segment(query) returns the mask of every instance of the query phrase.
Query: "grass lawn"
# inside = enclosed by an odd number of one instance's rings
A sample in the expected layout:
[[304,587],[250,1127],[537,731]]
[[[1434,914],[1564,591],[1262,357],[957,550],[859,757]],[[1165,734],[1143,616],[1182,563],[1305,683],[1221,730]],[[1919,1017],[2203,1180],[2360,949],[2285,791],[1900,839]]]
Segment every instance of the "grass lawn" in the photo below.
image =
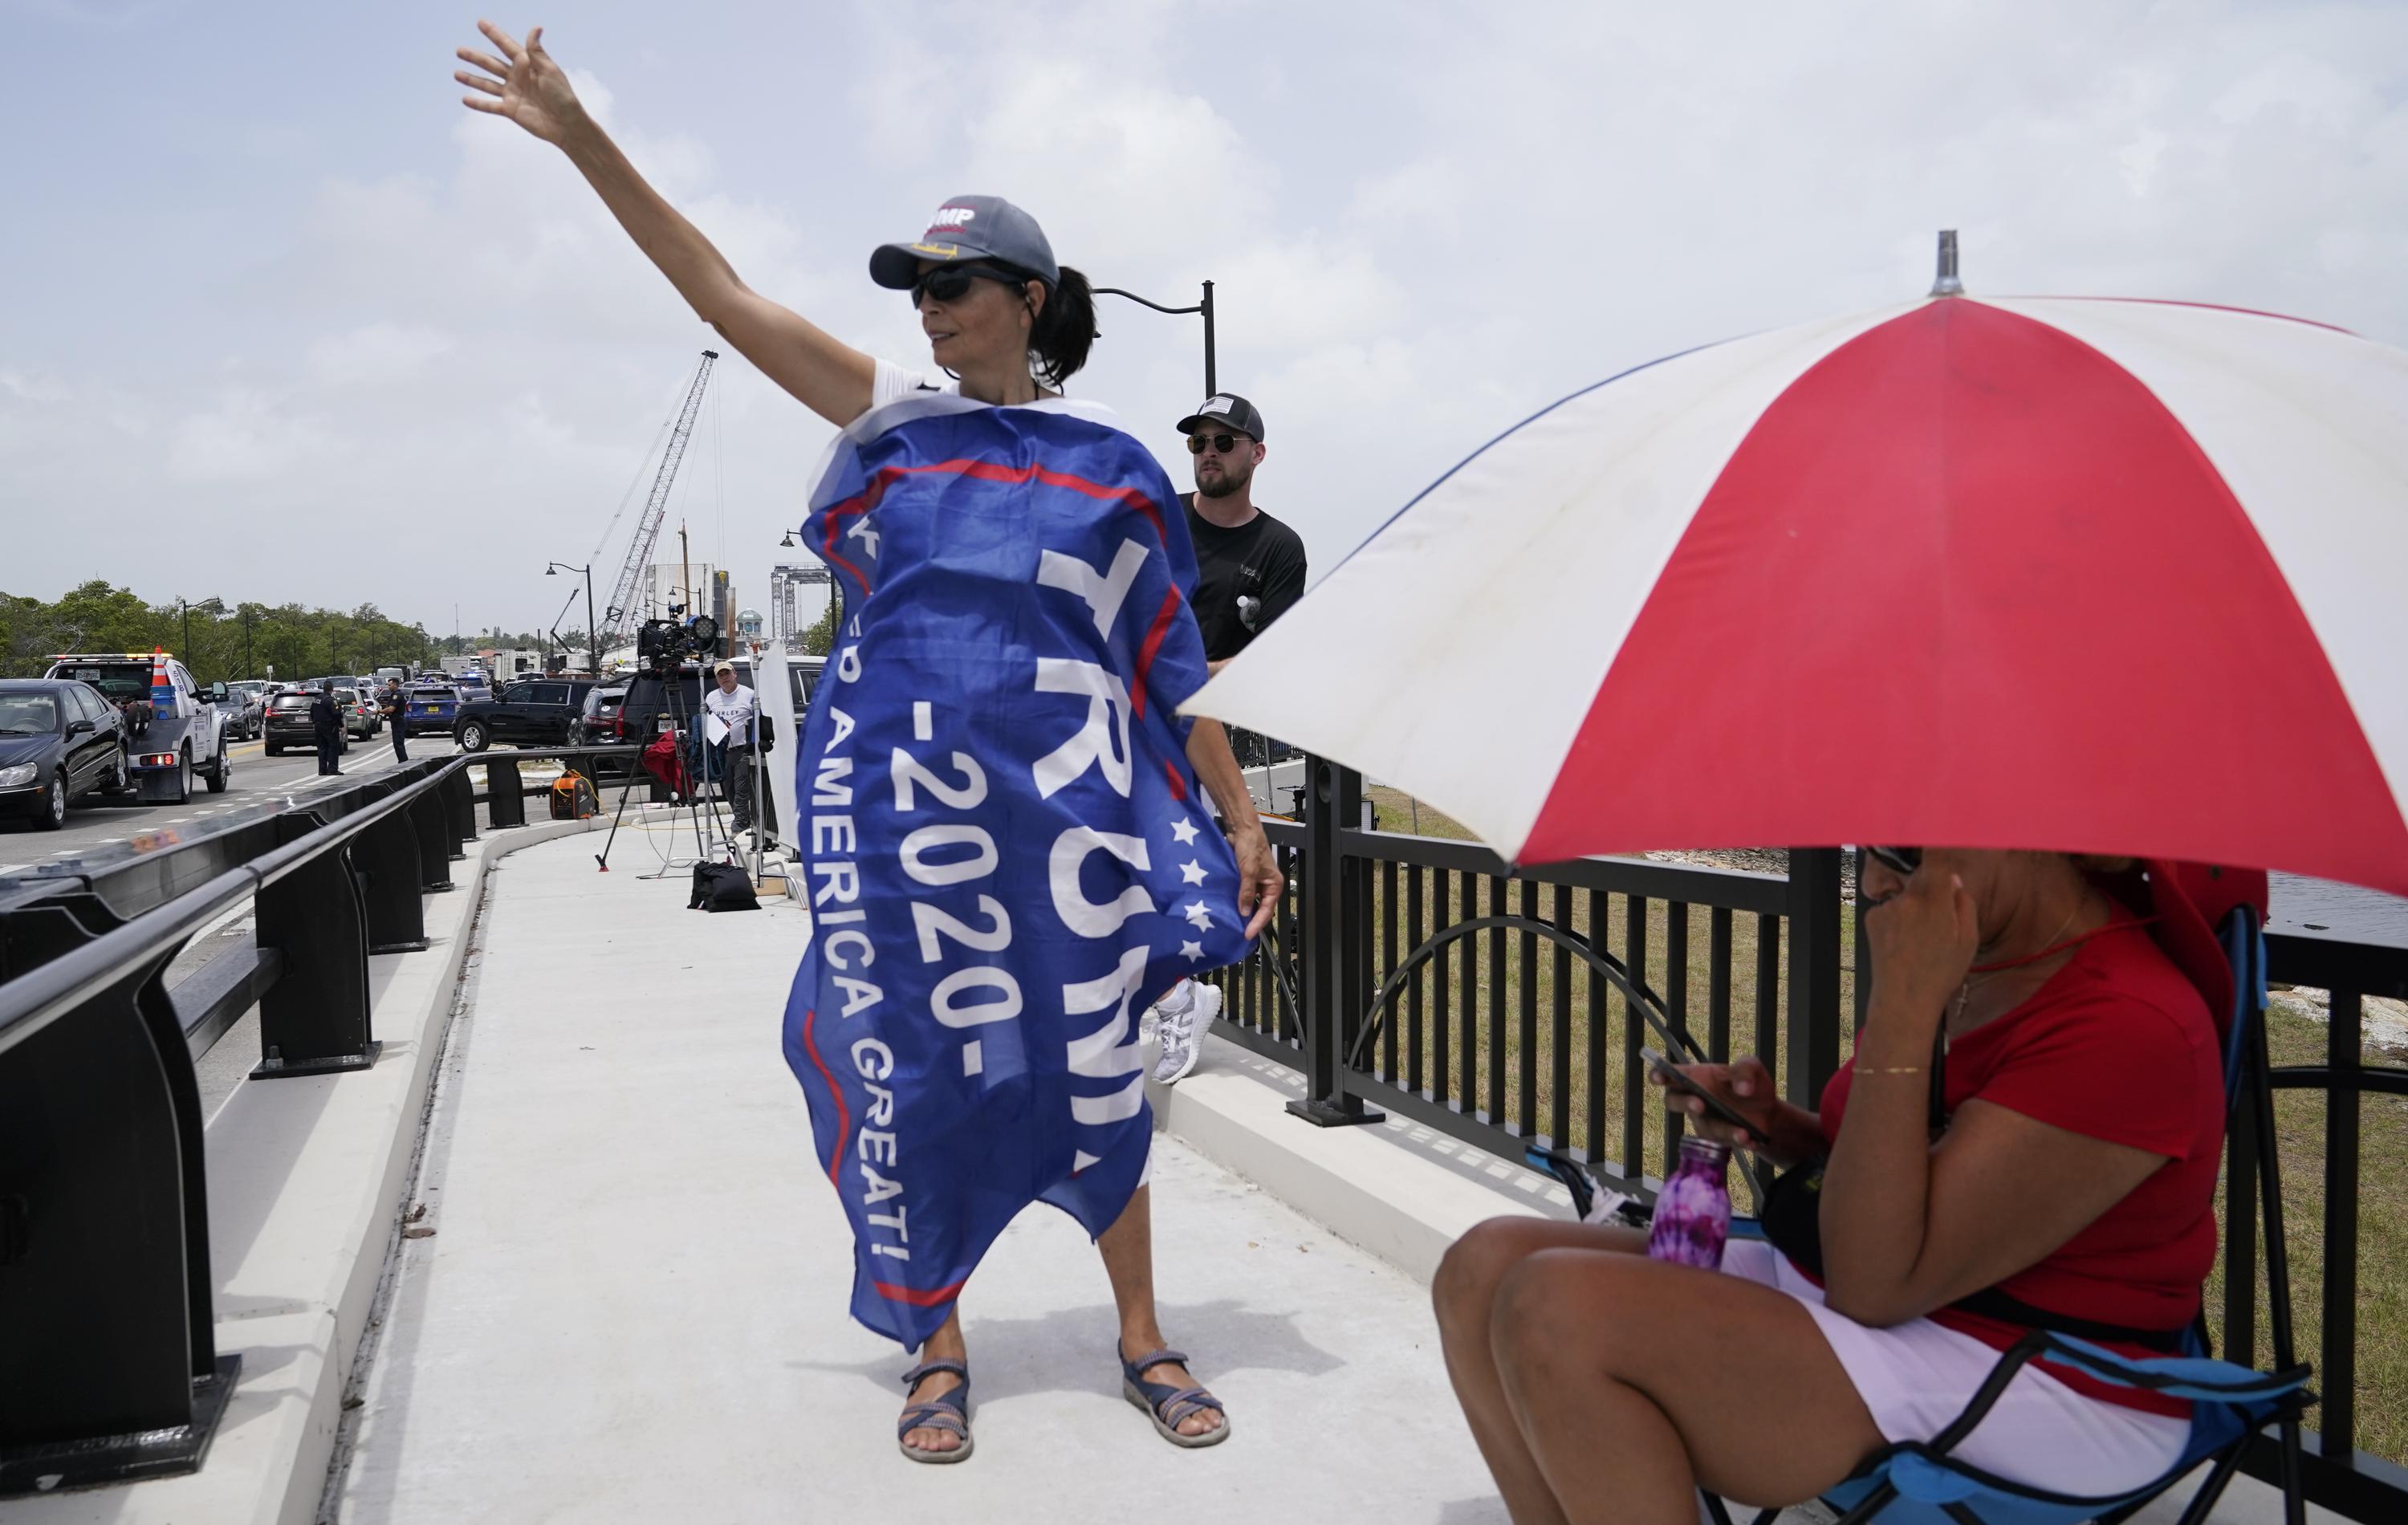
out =
[[[1623,1158],[1631,1115],[1627,1053],[1639,1042],[1662,1046],[1651,1034],[1630,1041],[1624,1000],[1610,991],[1601,1003],[1608,1029],[1594,1099],[1586,1068],[1591,991],[1587,970],[1531,935],[1484,932],[1453,944],[1422,979],[1421,1089],[1430,1089],[1440,1059],[1436,985],[1443,981],[1449,1004],[1444,1043],[1447,1097],[1484,1112],[1501,1081],[1505,1122],[1606,1159]],[[2368,1095],[2361,1101],[2357,1408],[2359,1446],[2396,1461],[2408,1460],[2408,1099]],[[2295,1312],[2305,1359],[2319,1360],[2315,1333],[2322,1315],[2324,1097],[2296,1092],[2276,1095]],[[1685,1006],[1690,1031],[1705,1041],[1712,957],[1708,911],[1649,901],[1646,917],[1646,983],[1669,999],[1675,984],[1667,953],[1672,919],[1686,914]],[[1756,916],[1730,917],[1730,1038],[1732,1049],[1776,1058],[1785,959],[1767,993],[1767,1024],[1759,1027]],[[1407,926],[1401,875],[1397,948],[1399,957],[1442,924],[1493,913],[1493,881],[1428,873],[1422,927]],[[1628,915],[1626,899],[1537,886],[1537,914],[1587,935],[1593,915],[1604,918],[1608,949],[1627,961]],[[1459,824],[1395,789],[1369,788],[1382,829],[1474,841]],[[2327,1036],[2322,1024],[2278,1009],[2270,1018],[2270,1042],[2276,1065],[2321,1062]],[[1637,1101],[1641,1166],[1660,1175],[1670,1135],[1654,1096],[1641,1089]],[[1373,981],[1386,976],[1383,882],[1376,872],[1370,889]],[[1412,1042],[1402,997],[1397,1003],[1398,1084],[1411,1078]],[[1555,992],[1560,980],[1566,991],[1564,1074],[1557,1075]],[[2258,1362],[2271,1361],[2261,1288]],[[2221,1319],[2221,1273],[2207,1288],[2211,1319]],[[1503,910],[1524,910],[1524,885],[1508,883]],[[1842,965],[1842,1012],[1852,1009],[1854,973]],[[1525,1116],[1521,1095],[1526,1065],[1535,1107]],[[2368,1049],[2368,1063],[2401,1063],[2399,1054]],[[1374,1066],[1384,1071],[1385,1038],[1375,1046]],[[1469,999],[1466,1000],[1465,958],[1470,958]]]

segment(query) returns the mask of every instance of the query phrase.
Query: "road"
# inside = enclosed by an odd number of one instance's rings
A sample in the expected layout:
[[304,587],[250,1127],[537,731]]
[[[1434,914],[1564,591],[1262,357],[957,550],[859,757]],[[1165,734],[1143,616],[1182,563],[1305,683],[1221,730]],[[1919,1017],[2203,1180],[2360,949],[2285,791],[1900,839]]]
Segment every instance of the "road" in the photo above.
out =
[[[197,778],[190,802],[180,806],[92,796],[71,808],[65,827],[57,831],[42,831],[22,821],[0,821],[0,874],[74,859],[98,847],[134,842],[147,835],[203,822],[228,812],[271,800],[305,802],[312,792],[393,767],[390,731],[381,731],[371,739],[355,739],[342,758],[343,775],[321,780],[313,753],[265,757],[263,741],[237,743],[229,751],[235,768],[226,792],[211,795]],[[410,740],[411,757],[450,756],[455,749],[450,736],[427,734]]]

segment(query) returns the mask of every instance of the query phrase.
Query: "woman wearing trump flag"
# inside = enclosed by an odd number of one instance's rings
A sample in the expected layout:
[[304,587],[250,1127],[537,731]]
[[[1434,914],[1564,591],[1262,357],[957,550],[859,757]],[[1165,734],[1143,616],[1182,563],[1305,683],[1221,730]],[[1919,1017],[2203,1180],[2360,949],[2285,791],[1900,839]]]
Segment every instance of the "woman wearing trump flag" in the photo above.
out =
[[920,1353],[897,1435],[906,1457],[944,1463],[969,1456],[968,1364],[957,1299],[983,1250],[1022,1206],[1040,1200],[1070,1213],[1096,1237],[1115,1298],[1123,1391],[1175,1446],[1224,1440],[1229,1422],[1155,1321],[1147,1172],[1151,1129],[1134,1016],[1189,971],[1235,962],[1272,913],[1284,886],[1221,726],[1176,713],[1204,677],[1201,639],[1187,601],[1197,572],[1175,491],[1152,455],[1097,408],[1059,396],[1096,336],[1087,281],[1056,262],[1036,221],[997,196],[955,197],[918,239],[875,250],[871,280],[910,294],[938,366],[959,380],[944,387],[854,350],[744,284],[708,239],[650,187],[583,108],[535,28],[523,41],[480,22],[496,55],[463,48],[465,105],[509,119],[563,151],[682,297],[767,376],[840,429],[813,487],[805,534],[836,574],[841,618],[796,758],[798,823],[814,928],[786,1014],[786,1055],[810,1101],[820,1158],[855,1234],[854,1317]]

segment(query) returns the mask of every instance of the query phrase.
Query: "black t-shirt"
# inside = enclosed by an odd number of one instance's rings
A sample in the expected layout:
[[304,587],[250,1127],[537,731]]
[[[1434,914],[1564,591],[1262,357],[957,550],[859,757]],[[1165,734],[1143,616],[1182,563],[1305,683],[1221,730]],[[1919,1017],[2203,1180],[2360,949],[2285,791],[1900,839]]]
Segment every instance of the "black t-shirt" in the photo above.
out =
[[1201,631],[1207,659],[1217,661],[1234,657],[1299,598],[1306,584],[1307,558],[1301,540],[1292,528],[1261,510],[1237,529],[1222,529],[1197,513],[1193,494],[1182,497],[1200,572],[1192,605]]

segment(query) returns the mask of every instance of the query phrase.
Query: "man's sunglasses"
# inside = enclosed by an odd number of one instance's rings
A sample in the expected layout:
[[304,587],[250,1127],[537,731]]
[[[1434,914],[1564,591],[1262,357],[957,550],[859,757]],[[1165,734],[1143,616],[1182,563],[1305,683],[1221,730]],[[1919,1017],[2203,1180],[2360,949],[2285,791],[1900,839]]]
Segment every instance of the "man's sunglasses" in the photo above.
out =
[[1903,876],[1911,876],[1920,868],[1924,850],[1919,847],[1910,847],[1866,845],[1863,850],[1884,864]]
[[909,290],[912,306],[916,310],[925,298],[932,296],[940,303],[953,303],[966,295],[975,279],[1019,286],[1027,279],[1018,273],[982,265],[940,265],[920,274]]
[[1188,436],[1188,447],[1192,454],[1202,455],[1209,448],[1219,453],[1227,454],[1235,450],[1240,440],[1246,438],[1227,433],[1222,433],[1210,436],[1193,435]]

